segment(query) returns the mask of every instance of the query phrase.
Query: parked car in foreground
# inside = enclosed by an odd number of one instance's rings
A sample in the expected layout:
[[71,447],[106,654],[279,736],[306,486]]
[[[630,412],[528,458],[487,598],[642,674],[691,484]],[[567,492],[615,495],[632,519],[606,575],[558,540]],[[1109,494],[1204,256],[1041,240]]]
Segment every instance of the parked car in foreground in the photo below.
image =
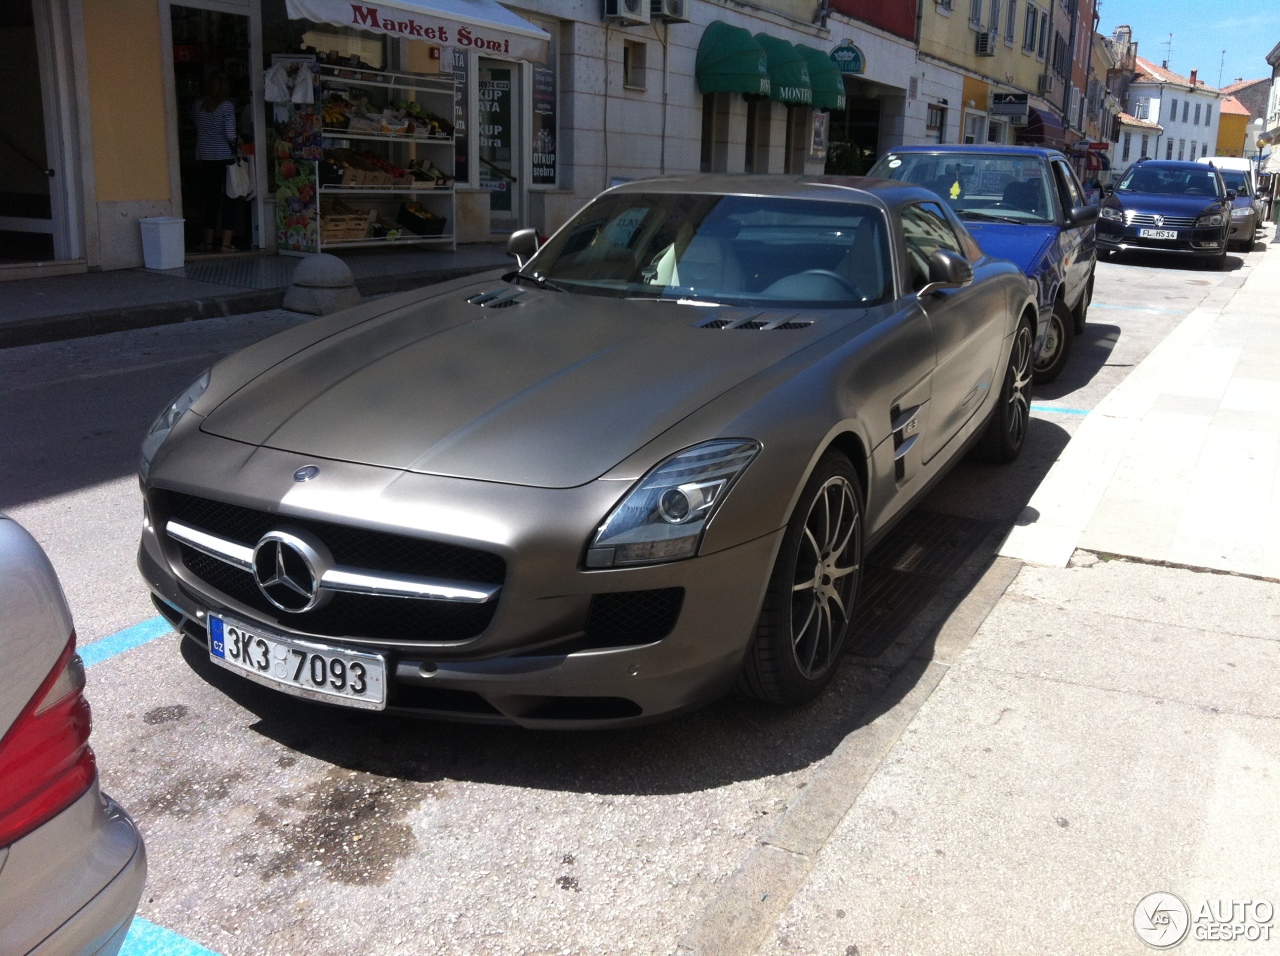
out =
[[144,444],[141,470],[146,516],[138,563],[162,613],[221,667],[288,694],[341,705],[535,726],[590,727],[641,721],[706,703],[736,686],[764,701],[793,704],[815,696],[834,674],[845,646],[864,553],[970,447],[996,462],[1014,459],[1026,438],[1035,297],[1017,267],[985,255],[938,197],[915,186],[862,179],[707,176],[632,183],[602,193],[538,249],[533,229],[511,237],[520,270],[468,278],[316,320],[224,359],[163,411]]
[[1194,257],[1209,268],[1224,269],[1232,201],[1218,171],[1210,166],[1188,161],[1140,160],[1129,168],[1101,205],[1098,231],[1099,249],[1107,253],[1136,251],[1175,254]]
[[84,696],[85,670],[76,652],[71,616],[53,568],[35,540],[15,522],[0,513],[0,952],[6,956],[81,954],[112,956],[120,949],[138,905],[146,876],[145,848],[135,824],[119,806],[100,792],[94,754],[89,747],[90,712]]
[[1090,202],[1062,153],[1037,147],[978,145],[927,145],[895,148],[879,160],[868,175],[920,184],[940,195],[963,221],[985,252],[1015,262],[1037,288],[1039,313],[1034,370],[1036,384],[1055,380],[1067,363],[1075,335],[1083,333],[1093,289],[1096,260],[1095,222],[1099,211]]
[[1244,157],[1199,157],[1196,162],[1211,165],[1217,169],[1229,194],[1233,194],[1227,243],[1229,249],[1233,242],[1240,251],[1251,251],[1258,230],[1262,228],[1264,217],[1264,205],[1259,195],[1253,161]]

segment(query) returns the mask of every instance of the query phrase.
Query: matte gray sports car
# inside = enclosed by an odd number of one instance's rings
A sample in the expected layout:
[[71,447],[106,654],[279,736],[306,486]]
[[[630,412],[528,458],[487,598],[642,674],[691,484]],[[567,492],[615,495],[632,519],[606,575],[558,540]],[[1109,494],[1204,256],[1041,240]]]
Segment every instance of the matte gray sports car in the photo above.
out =
[[970,446],[996,462],[1015,458],[1025,438],[1036,299],[1017,266],[985,256],[950,210],[920,187],[871,179],[695,177],[629,184],[601,194],[539,249],[531,229],[511,237],[520,271],[460,280],[315,320],[234,355],[201,376],[162,413],[144,442],[141,472],[147,514],[138,562],[162,612],[219,665],[286,693],[347,706],[535,726],[599,726],[635,722],[693,707],[737,687],[768,702],[795,703],[816,695],[833,674],[846,641],[864,553]]

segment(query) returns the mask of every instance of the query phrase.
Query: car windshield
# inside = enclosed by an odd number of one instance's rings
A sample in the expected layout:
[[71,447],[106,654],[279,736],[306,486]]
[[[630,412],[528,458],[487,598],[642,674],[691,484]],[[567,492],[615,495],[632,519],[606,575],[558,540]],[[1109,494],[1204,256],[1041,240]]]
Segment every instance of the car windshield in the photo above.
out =
[[892,286],[884,215],[874,207],[860,203],[732,195],[621,192],[604,194],[585,207],[536,254],[522,272],[553,288],[602,296],[740,304],[858,306],[880,303],[891,295]]
[[1041,157],[944,151],[923,153],[889,153],[870,170],[869,176],[911,182],[929,189],[938,194],[963,218],[978,221],[991,219],[1041,223],[1054,221],[1055,216],[1050,175]]
[[1222,196],[1219,178],[1215,170],[1210,167],[1192,168],[1187,166],[1161,167],[1148,164],[1131,166],[1115,189],[1119,191],[1129,191],[1173,195],[1202,196]]
[[1220,169],[1219,173],[1222,178],[1227,189],[1236,191],[1237,197],[1248,197],[1250,193],[1248,180],[1245,172],[1241,170],[1234,170]]

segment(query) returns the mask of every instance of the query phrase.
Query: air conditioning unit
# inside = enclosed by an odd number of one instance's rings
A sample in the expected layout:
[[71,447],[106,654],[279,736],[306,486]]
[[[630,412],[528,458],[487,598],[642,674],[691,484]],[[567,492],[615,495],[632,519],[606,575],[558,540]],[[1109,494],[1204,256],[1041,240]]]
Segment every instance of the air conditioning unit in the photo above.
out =
[[997,36],[994,32],[987,31],[976,33],[976,52],[978,56],[991,57],[996,55],[997,47]]
[[689,22],[688,11],[688,0],[651,0],[650,17],[654,20],[670,22]]
[[604,0],[604,19],[617,21],[629,25],[642,25],[650,22],[650,16],[651,0]]
[[1039,94],[1047,94],[1052,92],[1054,87],[1054,76],[1050,73],[1039,74],[1037,89]]

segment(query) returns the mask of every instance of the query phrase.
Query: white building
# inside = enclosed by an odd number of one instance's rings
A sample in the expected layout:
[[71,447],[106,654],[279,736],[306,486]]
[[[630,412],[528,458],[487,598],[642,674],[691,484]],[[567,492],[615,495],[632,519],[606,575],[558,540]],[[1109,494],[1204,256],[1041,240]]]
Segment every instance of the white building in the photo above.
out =
[[1129,89],[1128,113],[1136,119],[1159,124],[1164,131],[1149,158],[1166,160],[1193,160],[1214,154],[1217,141],[1222,93],[1198,79],[1196,70],[1192,70],[1189,78],[1137,56],[1135,77]]

